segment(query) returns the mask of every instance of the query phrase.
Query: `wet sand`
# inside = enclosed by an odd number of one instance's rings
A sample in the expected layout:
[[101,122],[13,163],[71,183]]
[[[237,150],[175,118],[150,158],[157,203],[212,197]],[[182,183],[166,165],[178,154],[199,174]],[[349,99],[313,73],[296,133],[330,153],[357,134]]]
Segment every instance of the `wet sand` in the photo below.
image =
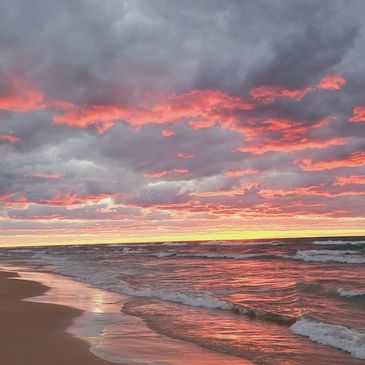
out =
[[100,359],[89,351],[89,345],[64,331],[72,324],[74,318],[81,315],[82,311],[70,307],[58,305],[23,301],[23,299],[41,295],[49,289],[35,281],[17,280],[15,273],[5,272],[0,272],[0,363],[6,365],[110,365],[114,363]]

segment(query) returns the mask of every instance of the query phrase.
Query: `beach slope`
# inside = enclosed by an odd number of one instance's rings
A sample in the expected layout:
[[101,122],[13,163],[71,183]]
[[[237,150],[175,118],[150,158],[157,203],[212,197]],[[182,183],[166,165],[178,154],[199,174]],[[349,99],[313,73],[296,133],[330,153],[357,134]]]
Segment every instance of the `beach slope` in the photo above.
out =
[[65,332],[66,328],[70,326],[74,318],[81,314],[80,310],[65,306],[24,301],[23,299],[40,295],[46,292],[48,288],[36,282],[16,279],[17,274],[6,272],[0,272],[0,363],[6,365],[109,365],[113,363],[98,358],[90,352],[88,344]]

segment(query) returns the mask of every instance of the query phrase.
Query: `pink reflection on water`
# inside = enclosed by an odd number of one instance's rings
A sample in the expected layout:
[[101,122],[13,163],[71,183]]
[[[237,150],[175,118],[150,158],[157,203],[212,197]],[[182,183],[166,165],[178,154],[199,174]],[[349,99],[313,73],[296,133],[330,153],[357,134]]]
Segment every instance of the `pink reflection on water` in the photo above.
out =
[[197,345],[187,342],[173,339],[159,334],[150,329],[141,318],[121,313],[120,309],[122,305],[129,297],[106,291],[89,287],[72,279],[54,274],[42,272],[30,271],[23,267],[1,265],[0,270],[15,271],[20,275],[20,279],[36,281],[50,288],[45,294],[26,300],[42,303],[47,303],[70,306],[85,311],[80,317],[76,318],[73,325],[66,331],[90,343],[91,351],[98,356],[107,360],[123,364],[134,365],[184,365],[188,364],[201,365],[252,365],[254,363],[241,357],[232,356],[209,350]]

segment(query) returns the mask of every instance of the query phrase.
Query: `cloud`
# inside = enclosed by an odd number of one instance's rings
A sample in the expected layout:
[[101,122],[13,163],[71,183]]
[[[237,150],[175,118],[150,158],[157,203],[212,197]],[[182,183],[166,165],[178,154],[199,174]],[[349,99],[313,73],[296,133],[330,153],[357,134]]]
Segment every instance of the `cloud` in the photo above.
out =
[[0,134],[0,141],[3,141],[11,143],[16,143],[21,141],[21,139],[17,137],[12,135],[8,135]]
[[175,133],[172,131],[167,129],[163,129],[161,132],[161,134],[165,137],[170,137],[174,135]]
[[357,167],[365,165],[365,152],[354,152],[343,158],[331,159],[330,160],[313,162],[312,160],[308,159],[303,159],[298,162],[301,168],[306,171],[314,171],[331,169],[340,168],[353,167]]
[[189,170],[185,169],[171,169],[173,170],[158,171],[150,172],[145,174],[146,177],[156,178],[160,178],[166,176],[166,175],[177,174],[185,174],[189,172]]
[[348,196],[352,196],[365,195],[365,191],[351,191],[349,190],[336,192],[328,191],[322,189],[318,186],[309,186],[307,187],[299,187],[291,190],[277,189],[273,189],[261,190],[259,194],[264,197],[271,198],[271,197],[294,196],[318,196],[331,197]]
[[230,177],[240,177],[245,175],[249,175],[258,173],[259,171],[248,168],[249,169],[239,170],[230,170],[225,172],[225,176]]
[[6,75],[0,75],[0,110],[19,112],[23,113],[34,109],[41,108],[44,97],[40,91],[34,89],[27,85],[25,81],[15,76],[9,77],[4,76]]
[[316,86],[318,89],[331,90],[340,90],[342,87],[346,82],[346,81],[342,75],[328,75],[323,78]]
[[350,120],[350,121],[355,122],[365,122],[365,107],[355,107],[353,110],[353,115]]
[[177,155],[178,158],[187,159],[193,158],[194,154],[190,153],[179,152]]
[[58,179],[63,177],[63,175],[55,173],[32,173],[34,174],[26,175],[24,176],[27,177],[33,177],[43,179]]
[[59,114],[54,117],[54,124],[64,124],[74,127],[85,128],[89,126],[95,125],[99,133],[103,133],[108,129],[112,127],[116,120],[120,120],[125,121],[133,126],[138,127],[147,124],[170,124],[183,119],[189,120],[193,126],[197,127],[215,124],[220,120],[221,113],[228,113],[235,110],[248,110],[252,108],[251,104],[243,101],[238,97],[231,96],[219,90],[194,90],[180,95],[153,95],[136,105],[127,105],[123,106],[111,105],[102,105],[76,106],[72,109],[62,114]]
[[365,175],[351,175],[349,176],[342,176],[336,177],[336,181],[335,181],[334,185],[342,186],[351,185],[364,185],[365,183]]

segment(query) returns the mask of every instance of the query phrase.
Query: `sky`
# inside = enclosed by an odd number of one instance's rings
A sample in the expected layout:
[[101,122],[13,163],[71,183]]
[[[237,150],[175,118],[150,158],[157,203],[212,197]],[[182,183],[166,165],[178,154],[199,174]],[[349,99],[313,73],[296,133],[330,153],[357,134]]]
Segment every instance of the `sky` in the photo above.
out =
[[0,245],[52,244],[250,238],[365,234],[365,40],[365,1],[227,0],[145,0],[61,0],[0,1]]

